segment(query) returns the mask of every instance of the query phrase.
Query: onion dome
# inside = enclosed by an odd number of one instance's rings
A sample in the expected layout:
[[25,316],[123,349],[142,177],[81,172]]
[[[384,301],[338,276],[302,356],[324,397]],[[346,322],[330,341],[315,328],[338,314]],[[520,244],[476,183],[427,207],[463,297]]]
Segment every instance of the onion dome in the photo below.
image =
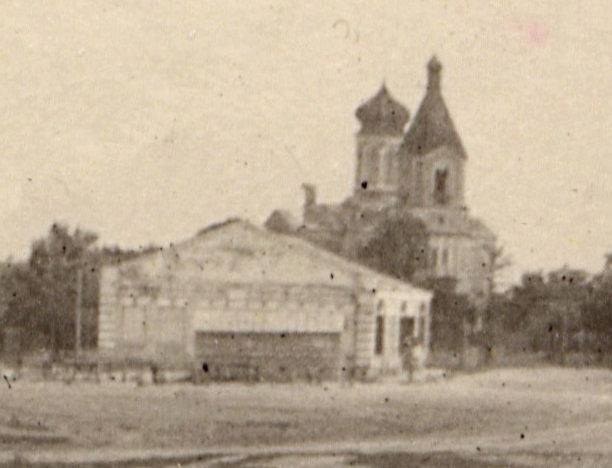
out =
[[393,98],[388,91],[384,83],[381,88],[375,96],[366,102],[357,109],[356,116],[361,124],[360,134],[388,135],[395,136],[401,136],[408,121],[410,116],[409,111],[400,103]]

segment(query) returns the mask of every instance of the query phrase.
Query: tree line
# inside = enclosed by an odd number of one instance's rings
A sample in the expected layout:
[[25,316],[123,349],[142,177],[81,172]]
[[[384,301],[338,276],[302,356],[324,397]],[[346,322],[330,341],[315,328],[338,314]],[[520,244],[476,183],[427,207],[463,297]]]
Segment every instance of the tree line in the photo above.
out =
[[[451,278],[419,278],[417,273],[427,266],[428,236],[424,224],[418,219],[404,215],[387,217],[378,223],[374,234],[358,246],[354,259],[364,265],[402,280],[410,281],[433,291],[431,341],[433,351],[460,353],[468,346],[480,347],[491,358],[502,354],[537,353],[556,362],[563,362],[568,353],[592,354],[596,359],[609,360],[612,353],[612,254],[603,271],[595,275],[589,275],[583,271],[564,268],[545,275],[540,272],[526,273],[519,284],[502,293],[493,293],[485,309],[476,310],[468,297],[456,292],[456,282]],[[124,260],[156,247],[152,246],[138,251],[97,246],[97,234],[87,231],[53,223],[46,236],[33,242],[28,260],[20,263],[5,262],[0,273],[0,330],[6,341],[9,331],[18,330],[21,351],[45,349],[54,353],[75,349],[77,336],[76,309],[80,309],[81,343],[84,348],[96,347],[99,285],[101,265]],[[499,251],[495,255],[500,265],[504,264]]]
[[583,271],[565,267],[547,274],[533,272],[524,274],[520,283],[505,293],[493,295],[486,312],[487,332],[484,342],[491,353],[538,353],[544,358],[557,363],[571,363],[567,357],[574,355],[588,356],[590,361],[612,364],[612,264],[610,257],[603,270],[592,276]]

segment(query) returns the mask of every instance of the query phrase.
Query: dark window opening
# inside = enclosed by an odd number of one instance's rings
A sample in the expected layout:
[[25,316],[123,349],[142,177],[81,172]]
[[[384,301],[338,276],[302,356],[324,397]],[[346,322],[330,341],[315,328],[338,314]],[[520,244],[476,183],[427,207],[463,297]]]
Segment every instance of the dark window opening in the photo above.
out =
[[434,184],[434,201],[438,204],[444,205],[448,203],[450,198],[448,191],[448,180],[449,176],[448,169],[436,169]]
[[415,322],[414,318],[410,317],[403,317],[400,319],[399,330],[399,347],[400,355],[404,355],[412,351],[413,342],[415,330]]
[[431,268],[435,269],[437,265],[438,259],[438,250],[435,248],[434,248],[430,250],[430,253],[429,264]]
[[383,354],[384,348],[384,316],[376,316],[375,344],[375,355],[379,355]]

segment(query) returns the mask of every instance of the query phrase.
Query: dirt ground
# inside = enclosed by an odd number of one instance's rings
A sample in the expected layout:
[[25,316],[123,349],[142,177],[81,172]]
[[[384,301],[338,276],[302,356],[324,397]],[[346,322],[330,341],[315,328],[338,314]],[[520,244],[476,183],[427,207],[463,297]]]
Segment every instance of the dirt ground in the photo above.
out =
[[0,391],[0,462],[27,467],[35,463],[57,466],[223,466],[227,467],[326,466],[390,467],[431,466],[612,466],[612,371],[590,369],[535,368],[498,370],[409,385],[399,383],[306,385],[236,384],[139,386],[117,383],[92,383],[22,382],[4,383]]

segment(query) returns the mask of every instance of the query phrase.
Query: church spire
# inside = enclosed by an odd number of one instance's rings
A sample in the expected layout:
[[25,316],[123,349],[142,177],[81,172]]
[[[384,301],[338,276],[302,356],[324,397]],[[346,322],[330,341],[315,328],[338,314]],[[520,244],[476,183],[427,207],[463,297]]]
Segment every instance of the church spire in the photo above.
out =
[[457,151],[460,156],[465,158],[466,154],[463,147],[441,93],[441,80],[442,64],[434,55],[427,64],[428,78],[426,93],[414,119],[404,139],[402,146],[405,153],[416,155],[423,155],[432,151],[441,146],[447,146]]

